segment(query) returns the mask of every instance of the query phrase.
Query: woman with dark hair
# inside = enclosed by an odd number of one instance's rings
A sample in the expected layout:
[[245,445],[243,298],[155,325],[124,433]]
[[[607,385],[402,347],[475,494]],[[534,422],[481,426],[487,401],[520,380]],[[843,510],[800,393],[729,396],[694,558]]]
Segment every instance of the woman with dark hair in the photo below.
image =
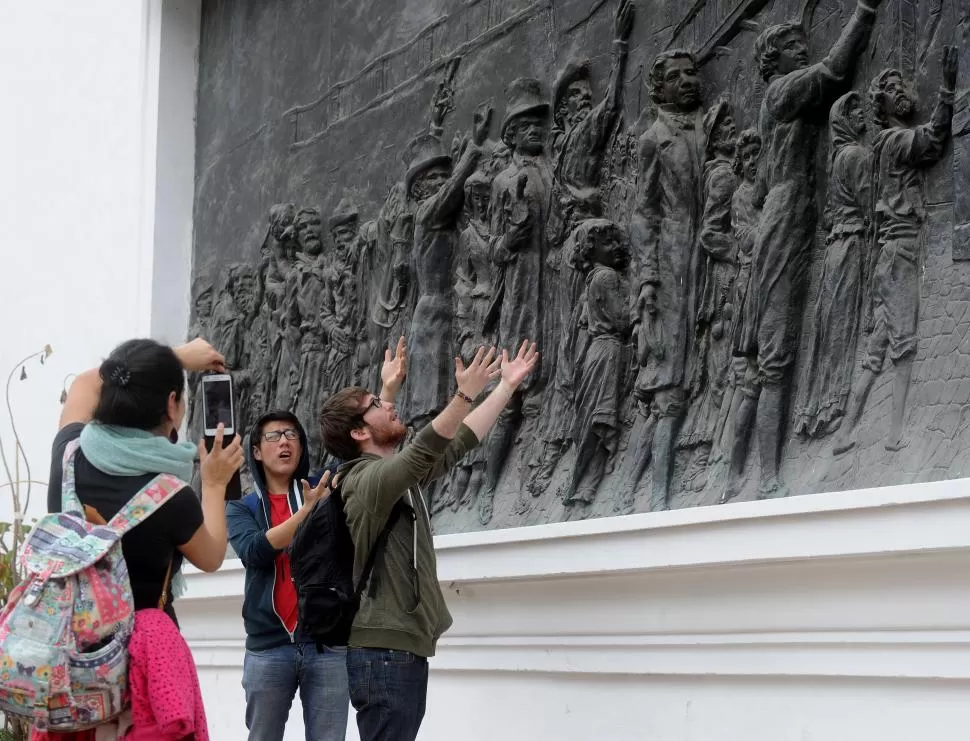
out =
[[[79,374],[69,390],[53,446],[48,502],[49,512],[61,511],[63,457],[69,442],[80,438],[80,449],[75,456],[75,482],[77,494],[90,518],[110,520],[141,488],[159,474],[171,474],[185,481],[191,480],[196,445],[178,441],[178,430],[186,413],[185,372],[225,371],[223,356],[202,338],[174,349],[151,340],[139,339],[121,343],[99,367]],[[224,505],[226,485],[244,460],[239,437],[223,448],[221,430],[210,453],[200,444],[202,499],[187,485],[122,538],[122,550],[128,568],[135,610],[163,606],[174,622],[173,599],[180,591],[183,556],[203,571],[213,572],[222,565],[228,544]]]

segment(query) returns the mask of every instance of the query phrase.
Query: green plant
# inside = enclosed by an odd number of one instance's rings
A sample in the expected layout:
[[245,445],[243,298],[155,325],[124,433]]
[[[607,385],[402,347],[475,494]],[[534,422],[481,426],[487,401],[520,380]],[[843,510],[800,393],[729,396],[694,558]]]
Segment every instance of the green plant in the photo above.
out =
[[[25,519],[33,484],[46,484],[32,479],[30,465],[24,452],[14,416],[11,400],[11,389],[15,374],[21,382],[28,379],[27,364],[36,359],[43,366],[53,351],[50,345],[45,345],[42,350],[32,353],[13,366],[7,378],[5,389],[5,398],[9,426],[14,440],[12,464],[0,433],[0,461],[7,482],[0,484],[0,491],[7,489],[13,505],[13,522],[0,521],[0,606],[5,605],[10,594],[23,577],[19,560],[19,556],[31,526]],[[0,715],[0,741],[23,741],[28,737],[29,729],[25,723]]]

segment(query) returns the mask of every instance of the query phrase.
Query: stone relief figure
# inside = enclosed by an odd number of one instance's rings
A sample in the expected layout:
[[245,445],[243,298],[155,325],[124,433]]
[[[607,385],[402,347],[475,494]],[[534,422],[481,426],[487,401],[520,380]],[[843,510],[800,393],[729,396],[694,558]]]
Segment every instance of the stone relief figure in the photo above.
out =
[[921,239],[925,218],[923,172],[941,159],[950,131],[955,96],[958,56],[956,47],[944,47],[942,61],[942,81],[936,106],[928,122],[917,127],[911,124],[916,105],[912,84],[896,69],[883,70],[870,84],[869,94],[876,123],[880,128],[873,145],[875,211],[873,216],[879,252],[873,275],[873,306],[874,328],[869,338],[861,374],[853,385],[845,420],[836,437],[833,452],[839,454],[851,449],[855,442],[852,435],[876,376],[882,371],[887,354],[895,369],[892,416],[885,448],[894,452],[908,444],[903,435],[904,415],[916,348],[920,295]]
[[494,344],[493,330],[494,321],[490,315],[494,313],[494,268],[490,253],[490,235],[488,218],[492,184],[492,178],[479,169],[465,181],[464,204],[467,225],[460,236],[456,253],[455,282],[455,342],[460,356],[468,363],[480,346]]
[[676,434],[692,391],[691,382],[698,376],[694,367],[701,362],[695,344],[698,312],[703,284],[703,262],[696,238],[701,209],[701,178],[706,146],[696,63],[688,50],[671,50],[658,55],[649,73],[650,94],[659,109],[657,119],[641,139],[639,193],[631,227],[632,249],[639,269],[637,306],[653,305],[663,326],[664,351],[652,354],[647,365],[642,364],[637,384],[640,394],[652,395],[651,407],[657,415],[656,424],[635,424],[627,455],[653,461],[651,508],[666,508]]
[[253,404],[262,408],[268,408],[274,405],[277,396],[280,360],[283,352],[283,334],[281,330],[281,317],[287,276],[290,271],[296,253],[294,225],[296,210],[292,203],[275,204],[270,210],[267,231],[260,249],[258,276],[259,291],[262,298],[253,330],[256,336],[254,360],[254,381]]
[[711,463],[722,459],[723,452],[731,448],[732,420],[736,417],[745,389],[744,376],[756,377],[757,369],[755,359],[740,352],[745,324],[748,320],[745,310],[751,290],[751,271],[754,241],[761,214],[761,203],[757,178],[762,148],[762,138],[756,129],[745,129],[738,137],[733,168],[739,182],[731,197],[731,226],[737,246],[737,259],[738,267],[729,304],[724,309],[725,318],[731,317],[727,334],[731,350],[731,367],[728,383],[728,390],[723,399],[710,458]]
[[573,435],[577,446],[577,462],[562,500],[566,506],[592,503],[604,476],[607,464],[616,451],[620,431],[621,381],[624,375],[625,346],[630,327],[627,299],[629,291],[623,275],[629,263],[630,251],[627,236],[621,227],[605,219],[591,219],[580,223],[572,237],[577,249],[573,256],[575,269],[585,275],[584,323],[590,336],[589,348],[575,361],[578,366]]
[[[455,300],[455,335],[454,346],[465,363],[469,363],[480,347],[494,345],[494,269],[490,253],[490,238],[488,218],[492,179],[488,174],[488,164],[483,171],[480,163],[480,168],[466,180],[464,196],[465,220],[467,224],[460,236],[456,256],[454,296]],[[450,506],[455,511],[476,500],[483,484],[486,446],[479,445],[459,461],[449,483],[447,500],[441,502],[441,509]]]
[[412,248],[412,262],[418,299],[410,325],[407,342],[411,375],[421,382],[407,384],[401,409],[405,423],[417,429],[424,426],[445,407],[452,392],[452,375],[447,358],[452,357],[454,325],[453,292],[455,252],[459,239],[458,222],[462,209],[465,182],[474,173],[482,153],[481,147],[490,127],[492,112],[487,106],[476,111],[472,136],[454,169],[451,157],[445,152],[441,139],[430,134],[422,134],[410,143],[406,179],[408,197],[414,204],[414,242]]
[[558,234],[552,235],[558,246],[581,220],[602,216],[603,210],[599,188],[604,158],[608,152],[609,141],[622,107],[623,80],[628,52],[628,40],[633,28],[635,7],[632,0],[621,0],[614,21],[614,54],[606,93],[602,101],[593,108],[589,60],[570,62],[556,79],[553,92],[554,127],[551,138],[551,148],[555,161],[555,182],[559,213]]
[[[406,182],[400,180],[392,185],[377,220],[378,248],[374,264],[384,266],[375,292],[376,301],[371,304],[371,321],[375,328],[375,333],[381,335],[380,341],[374,343],[373,369],[371,387],[378,388],[380,383],[379,373],[384,347],[396,344],[398,338],[406,334],[407,326],[416,305],[417,298],[411,270],[411,250],[414,234],[414,202],[408,198]],[[431,102],[430,135],[440,139],[444,131],[444,120],[454,109],[454,90],[452,84],[460,60],[456,59],[447,64],[444,77],[437,87]]]
[[704,202],[698,237],[704,268],[704,286],[699,309],[698,326],[699,356],[706,359],[706,366],[696,369],[701,376],[693,386],[696,396],[687,415],[681,437],[682,444],[688,447],[700,446],[692,471],[693,488],[700,490],[705,482],[709,447],[714,440],[731,364],[730,323],[734,306],[730,304],[737,274],[737,243],[731,224],[732,200],[737,184],[734,168],[736,129],[733,108],[723,97],[704,116],[704,129],[707,140],[707,151],[704,169]]
[[803,362],[795,425],[796,432],[807,437],[820,437],[835,430],[841,423],[850,391],[866,290],[870,250],[868,236],[871,206],[872,155],[863,140],[866,124],[861,95],[853,90],[836,100],[829,114],[831,159],[826,216],[829,226],[822,272],[814,305],[813,321],[807,355]]
[[501,137],[512,153],[510,165],[494,179],[491,200],[491,252],[497,267],[496,298],[499,302],[498,341],[500,348],[516,348],[527,338],[540,337],[548,350],[541,356],[539,368],[518,390],[486,442],[486,487],[479,501],[482,524],[491,521],[493,496],[512,445],[524,418],[538,418],[542,393],[549,375],[549,357],[554,358],[558,337],[554,319],[548,310],[550,287],[545,279],[548,248],[546,229],[552,198],[553,167],[544,147],[549,125],[550,106],[543,85],[534,78],[518,78],[508,85],[506,114],[501,127]]
[[661,411],[655,401],[655,381],[666,360],[667,348],[663,321],[658,309],[656,285],[647,283],[639,293],[631,315],[637,373],[634,383],[633,394],[637,407],[628,447],[620,469],[619,490],[613,509],[619,513],[632,513],[639,483],[650,462],[651,446]]
[[[413,239],[413,214],[407,198],[404,181],[399,181],[391,187],[379,214],[378,221],[378,249],[377,264],[384,266],[380,276],[377,292],[377,300],[371,305],[371,321],[379,329],[381,339],[377,345],[382,348],[395,336],[400,337],[404,333],[409,309],[414,303],[411,283],[410,252]],[[379,369],[374,376],[374,383],[378,382]]]
[[729,479],[722,500],[732,499],[740,491],[750,428],[756,424],[761,466],[760,497],[785,495],[778,476],[782,427],[790,378],[789,370],[795,358],[802,315],[802,302],[808,278],[808,263],[815,236],[816,216],[815,193],[815,155],[820,127],[819,119],[850,80],[855,64],[865,47],[875,19],[875,8],[882,0],[858,1],[857,8],[826,57],[815,65],[808,65],[808,40],[802,24],[794,22],[768,27],[756,39],[755,52],[761,76],[767,84],[760,111],[759,126],[764,142],[763,171],[765,198],[753,255],[752,331],[744,339],[744,352],[757,356],[758,372],[740,406],[735,423]]
[[235,263],[228,268],[224,288],[213,311],[211,332],[213,345],[221,350],[232,376],[236,403],[236,418],[243,430],[251,421],[251,404],[253,375],[251,347],[249,341],[250,330],[257,315],[259,303],[257,275],[252,265],[245,263]]
[[[327,284],[327,265],[323,250],[321,213],[317,207],[304,207],[296,214],[295,229],[300,249],[293,272],[295,291],[294,310],[288,320],[297,326],[299,331],[299,361],[298,384],[294,395],[293,408],[301,419],[314,420],[330,387],[326,372],[328,361],[341,351],[349,352],[338,337],[328,334],[324,321]],[[308,445],[312,462],[320,462],[321,453],[319,425],[307,425]],[[329,347],[326,340],[331,339]]]
[[379,285],[378,276],[380,267],[379,240],[379,226],[377,218],[366,221],[362,224],[359,232],[362,254],[359,270],[360,284],[365,287],[364,300],[361,308],[364,313],[362,320],[366,325],[369,356],[359,369],[358,383],[366,387],[373,376],[379,363],[378,352],[383,346],[383,337],[371,320],[370,308],[376,304]]
[[[192,292],[194,299],[194,312],[188,335],[189,341],[198,337],[211,337],[210,330],[213,316],[213,286],[208,280],[196,279]],[[188,428],[194,437],[201,436],[202,424],[202,407],[201,398],[198,394],[202,374],[191,372],[188,376]]]
[[[545,394],[545,406],[540,416],[537,437],[541,441],[532,468],[528,488],[535,497],[545,490],[562,455],[568,445],[572,426],[572,381],[577,354],[578,308],[584,288],[583,275],[571,268],[572,257],[568,249],[574,244],[566,238],[582,220],[601,216],[603,211],[600,181],[611,135],[621,110],[623,82],[627,56],[627,41],[633,28],[634,6],[631,0],[621,0],[614,22],[614,57],[605,98],[593,108],[589,60],[569,63],[556,80],[553,93],[554,126],[551,139],[551,149],[555,161],[553,205],[547,226],[550,248],[545,281],[551,301],[543,307],[547,315],[558,316],[555,322],[560,334],[554,338],[557,351],[552,388]],[[548,345],[547,353],[553,351],[553,345]]]
[[291,408],[298,380],[299,362],[299,322],[296,304],[296,276],[294,268],[300,248],[295,229],[296,207],[291,203],[273,205],[270,211],[268,233],[264,244],[272,245],[267,251],[273,255],[273,260],[267,263],[263,279],[264,302],[260,309],[260,321],[266,320],[268,338],[270,377],[267,384],[266,395],[267,403],[279,408]]
[[357,369],[362,359],[369,360],[371,350],[368,343],[364,319],[365,313],[362,301],[366,294],[366,286],[361,284],[362,241],[359,236],[359,213],[357,207],[345,198],[338,205],[328,224],[333,247],[324,271],[324,285],[320,307],[322,332],[329,342],[324,368],[325,388],[335,390],[352,384],[358,374]]

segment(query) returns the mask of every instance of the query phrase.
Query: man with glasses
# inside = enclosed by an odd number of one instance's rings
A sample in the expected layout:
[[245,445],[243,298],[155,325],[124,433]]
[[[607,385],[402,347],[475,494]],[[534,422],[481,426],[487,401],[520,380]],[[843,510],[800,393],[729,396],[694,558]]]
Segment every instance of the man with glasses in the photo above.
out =
[[[314,485],[310,481],[310,456],[305,429],[294,413],[279,409],[262,415],[253,426],[243,446],[255,490],[238,501],[227,502],[227,518],[230,543],[245,567],[243,617],[247,637],[242,681],[246,699],[246,722],[250,741],[282,741],[293,698],[299,688],[307,741],[343,741],[345,734],[349,709],[346,647],[325,647],[319,652],[315,644],[302,636],[298,622],[297,593],[291,577],[289,558],[286,551],[300,523],[307,517],[317,502],[329,494],[330,472],[326,470]],[[392,404],[407,371],[403,337],[393,358],[388,350],[381,375],[384,385],[380,396]]]
[[[347,462],[339,468],[341,494],[355,553],[355,579],[359,579],[369,555],[394,510],[408,513],[394,520],[362,598],[351,631],[346,662],[361,741],[414,741],[425,713],[429,657],[433,656],[438,638],[452,623],[439,585],[430,519],[422,487],[449,472],[459,459],[483,439],[539,360],[535,345],[525,341],[514,358],[482,347],[467,368],[456,358],[456,393],[444,409],[401,450],[397,449],[407,434],[392,404],[357,386],[336,392],[324,404],[320,417],[323,441],[329,452]],[[491,379],[502,376],[494,390],[473,409],[476,400]]]

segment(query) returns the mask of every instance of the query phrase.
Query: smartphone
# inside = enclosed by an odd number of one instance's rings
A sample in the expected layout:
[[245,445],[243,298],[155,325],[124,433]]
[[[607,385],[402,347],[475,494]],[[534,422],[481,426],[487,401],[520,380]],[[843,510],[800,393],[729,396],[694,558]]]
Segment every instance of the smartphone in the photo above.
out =
[[236,431],[232,381],[230,374],[221,373],[202,376],[202,393],[204,425],[204,433],[206,437],[214,437],[217,432],[217,427],[221,422],[224,426],[224,434],[227,441],[234,435]]
[[[202,377],[201,385],[203,408],[204,442],[207,451],[211,451],[214,444],[215,437],[220,423],[224,425],[223,445],[228,445],[236,436],[236,422],[232,380],[230,374],[209,374]],[[239,500],[242,496],[240,472],[236,470],[226,488],[225,500]]]

